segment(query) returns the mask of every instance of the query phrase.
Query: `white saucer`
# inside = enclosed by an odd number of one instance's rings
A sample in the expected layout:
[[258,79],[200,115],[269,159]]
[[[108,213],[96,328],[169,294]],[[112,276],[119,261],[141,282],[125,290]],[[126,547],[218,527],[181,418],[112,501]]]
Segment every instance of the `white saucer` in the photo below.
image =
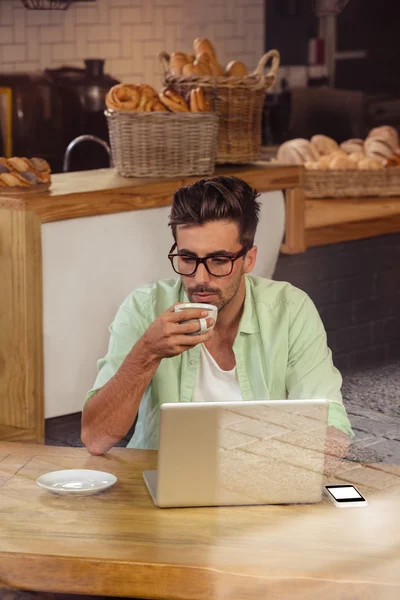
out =
[[61,470],[45,474],[39,477],[36,481],[37,484],[49,491],[59,495],[71,495],[78,496],[95,494],[108,488],[115,484],[117,480],[115,476],[109,473],[93,470],[80,469],[82,470],[69,469],[71,470]]

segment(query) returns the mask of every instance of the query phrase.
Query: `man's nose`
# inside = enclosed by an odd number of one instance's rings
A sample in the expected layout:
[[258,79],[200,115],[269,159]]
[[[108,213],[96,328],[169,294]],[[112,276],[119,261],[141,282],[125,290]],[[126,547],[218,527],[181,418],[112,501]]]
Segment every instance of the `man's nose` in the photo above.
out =
[[210,279],[210,275],[205,267],[204,263],[200,263],[195,273],[194,278],[196,283],[199,284],[203,284],[209,281]]

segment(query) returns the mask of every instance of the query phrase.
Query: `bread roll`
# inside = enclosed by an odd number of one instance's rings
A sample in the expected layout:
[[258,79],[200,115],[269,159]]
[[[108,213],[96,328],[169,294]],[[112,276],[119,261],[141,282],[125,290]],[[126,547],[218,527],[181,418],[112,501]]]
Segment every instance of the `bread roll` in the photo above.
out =
[[357,163],[357,166],[359,170],[379,170],[384,168],[384,166],[382,162],[378,160],[375,160],[371,158],[365,158]]
[[290,141],[294,148],[298,151],[300,155],[303,159],[303,162],[310,161],[318,161],[320,155],[317,149],[312,145],[310,141],[304,138],[296,138]]
[[197,55],[193,65],[198,67],[202,70],[204,75],[211,75],[211,61],[210,56],[206,53],[204,52]]
[[184,66],[189,63],[187,56],[183,53],[179,52],[171,53],[169,65],[169,69],[172,75],[178,76],[182,75],[182,71]]
[[204,38],[196,38],[193,43],[194,54],[197,56],[198,55],[202,53],[205,53],[216,60],[216,53],[214,48],[212,44],[208,39]]
[[277,157],[277,161],[281,163],[288,164],[302,165],[305,162],[297,150],[292,146],[291,141],[287,141],[280,146],[278,150]]
[[185,54],[185,58],[186,57],[188,63],[193,64],[193,63],[195,59],[195,55],[193,54]]
[[363,140],[359,138],[354,138],[341,142],[340,147],[345,153],[350,154],[350,153],[363,151],[364,144],[364,140]]
[[337,142],[333,139],[327,136],[323,135],[314,135],[311,139],[311,143],[318,151],[320,155],[328,155],[335,151],[339,150],[339,146]]
[[308,161],[304,163],[304,167],[308,170],[319,170],[322,168],[319,163],[319,162],[312,161]]
[[323,155],[317,162],[318,164],[320,169],[329,169],[331,158],[331,156],[329,155]]
[[380,160],[384,164],[390,159],[391,159],[394,154],[392,147],[388,145],[385,141],[381,140],[376,137],[368,137],[364,144],[364,148],[366,156],[373,159]]
[[399,138],[398,133],[396,129],[390,126],[379,126],[381,127],[374,128],[368,133],[368,138],[375,138],[386,143],[392,150],[393,154],[398,149],[399,145]]
[[226,66],[225,71],[225,75],[230,77],[234,77],[243,78],[247,76],[248,76],[248,70],[246,66],[243,62],[233,60]]
[[221,65],[215,60],[211,57],[209,64],[211,75],[215,77],[218,77],[223,75],[223,69]]
[[345,154],[345,156],[339,155],[337,155],[332,157],[330,162],[329,169],[332,170],[349,170],[354,169],[354,163],[351,161],[349,159]]
[[188,63],[183,67],[182,74],[185,76],[195,75],[199,75],[200,74],[197,68],[192,64]]
[[365,154],[363,152],[359,151],[355,152],[353,152],[348,155],[349,160],[353,161],[351,162],[357,163],[366,158]]

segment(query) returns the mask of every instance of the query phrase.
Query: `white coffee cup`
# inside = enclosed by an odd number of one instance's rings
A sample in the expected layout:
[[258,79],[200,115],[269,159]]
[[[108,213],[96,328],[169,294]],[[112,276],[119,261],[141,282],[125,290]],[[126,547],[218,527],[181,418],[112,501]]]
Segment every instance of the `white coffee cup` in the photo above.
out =
[[[174,309],[175,312],[181,312],[182,310],[193,309],[199,309],[208,311],[208,317],[197,319],[190,319],[186,321],[186,323],[193,322],[199,322],[200,330],[186,335],[200,335],[205,333],[213,328],[217,319],[218,312],[218,308],[214,305],[202,303],[192,303],[182,303],[175,306]],[[206,318],[214,318],[214,325],[207,327]]]

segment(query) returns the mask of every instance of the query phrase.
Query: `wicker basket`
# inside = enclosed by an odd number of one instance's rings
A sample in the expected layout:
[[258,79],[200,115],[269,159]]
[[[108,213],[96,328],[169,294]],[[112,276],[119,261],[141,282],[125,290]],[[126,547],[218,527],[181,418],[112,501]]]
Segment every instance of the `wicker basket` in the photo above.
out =
[[169,177],[212,174],[214,170],[217,144],[218,126],[218,117],[213,113],[122,112],[105,110],[108,125],[113,162],[119,174],[125,177],[149,177],[156,176]]
[[374,171],[366,171],[356,170],[348,171],[308,170],[304,169],[303,174],[303,184],[306,196],[312,198],[343,197],[395,196],[400,194],[400,167],[392,167]]
[[[271,50],[261,58],[257,67],[253,73],[242,79],[223,76],[218,78],[209,76],[174,76],[169,73],[169,55],[164,52],[159,56],[164,72],[164,84],[172,86],[179,93],[186,96],[192,88],[201,87],[206,97],[211,103],[212,109],[219,115],[219,125],[218,146],[216,163],[249,163],[259,160],[261,148],[261,135],[262,113],[266,91],[275,83],[279,66],[280,56],[278,50]],[[268,73],[264,74],[265,65],[272,58],[272,66]]]

